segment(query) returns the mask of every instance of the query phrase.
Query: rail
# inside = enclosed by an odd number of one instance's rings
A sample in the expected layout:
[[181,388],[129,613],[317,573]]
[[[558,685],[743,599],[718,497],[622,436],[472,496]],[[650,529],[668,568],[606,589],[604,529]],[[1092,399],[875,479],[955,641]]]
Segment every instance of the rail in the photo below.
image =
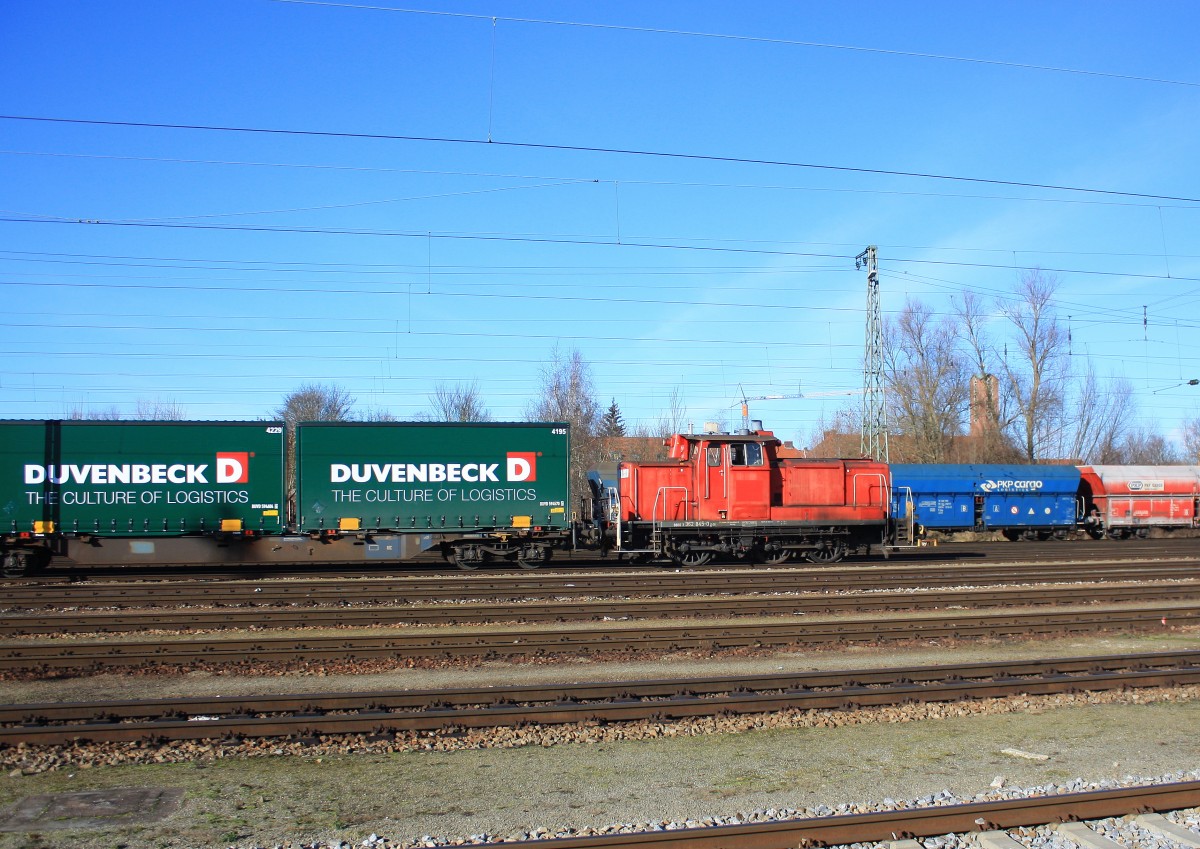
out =
[[116,668],[167,666],[189,669],[231,665],[294,663],[351,664],[373,661],[394,665],[406,658],[454,659],[545,656],[565,653],[664,652],[689,650],[724,651],[733,649],[861,643],[876,644],[902,640],[1005,638],[1108,632],[1153,631],[1200,625],[1200,603],[1187,602],[1135,608],[1126,607],[1027,613],[974,613],[913,617],[877,617],[855,620],[650,626],[640,623],[605,623],[605,627],[586,626],[549,629],[475,628],[403,630],[367,635],[213,638],[206,635],[164,640],[51,641],[7,640],[0,647],[0,670],[44,675],[48,670],[98,670]]
[[730,825],[657,832],[629,833],[506,843],[506,847],[549,849],[615,849],[620,846],[641,849],[784,849],[788,847],[818,847],[891,841],[903,838],[921,838],[949,834],[1035,826],[1053,823],[1121,816],[1149,811],[1170,811],[1200,806],[1200,782],[1185,782],[1090,792],[967,804],[743,825]]
[[417,690],[369,691],[0,705],[0,745],[69,745],[77,741],[126,742],[348,734],[383,734],[599,722],[688,721],[701,717],[771,713],[782,711],[835,711],[909,704],[1190,685],[1200,682],[1200,650],[963,664],[698,678]]

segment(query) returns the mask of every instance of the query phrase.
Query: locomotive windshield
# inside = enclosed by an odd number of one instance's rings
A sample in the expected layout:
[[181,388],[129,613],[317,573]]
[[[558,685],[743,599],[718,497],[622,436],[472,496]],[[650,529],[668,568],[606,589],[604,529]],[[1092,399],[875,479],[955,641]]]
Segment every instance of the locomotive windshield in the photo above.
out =
[[763,461],[762,444],[755,442],[749,443],[734,443],[730,445],[731,458],[730,459],[731,465],[738,466],[755,466],[762,465]]

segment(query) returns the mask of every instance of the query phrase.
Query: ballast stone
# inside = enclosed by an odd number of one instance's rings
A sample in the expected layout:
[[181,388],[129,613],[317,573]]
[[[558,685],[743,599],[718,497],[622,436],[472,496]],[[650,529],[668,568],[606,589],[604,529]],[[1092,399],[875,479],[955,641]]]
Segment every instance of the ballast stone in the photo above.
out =
[[1195,849],[1200,849],[1200,835],[1195,831],[1172,822],[1160,814],[1140,814],[1133,819],[1134,823],[1150,831],[1155,832],[1168,838],[1173,842]]

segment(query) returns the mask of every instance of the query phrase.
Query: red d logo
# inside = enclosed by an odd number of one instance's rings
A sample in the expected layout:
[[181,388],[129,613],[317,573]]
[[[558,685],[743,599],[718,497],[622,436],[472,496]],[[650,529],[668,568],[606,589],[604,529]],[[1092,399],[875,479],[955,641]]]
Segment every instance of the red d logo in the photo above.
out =
[[536,482],[536,452],[507,452],[507,482]]
[[217,453],[216,458],[216,483],[224,483],[239,484],[248,482],[248,452],[230,452],[226,453]]

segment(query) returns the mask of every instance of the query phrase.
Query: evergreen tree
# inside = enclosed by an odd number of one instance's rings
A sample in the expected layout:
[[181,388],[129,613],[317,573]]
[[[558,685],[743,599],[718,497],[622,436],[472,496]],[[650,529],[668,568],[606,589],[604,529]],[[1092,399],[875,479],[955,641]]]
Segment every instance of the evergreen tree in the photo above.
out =
[[599,431],[599,436],[610,437],[622,437],[626,435],[626,431],[622,416],[617,403],[614,398],[601,421]]

